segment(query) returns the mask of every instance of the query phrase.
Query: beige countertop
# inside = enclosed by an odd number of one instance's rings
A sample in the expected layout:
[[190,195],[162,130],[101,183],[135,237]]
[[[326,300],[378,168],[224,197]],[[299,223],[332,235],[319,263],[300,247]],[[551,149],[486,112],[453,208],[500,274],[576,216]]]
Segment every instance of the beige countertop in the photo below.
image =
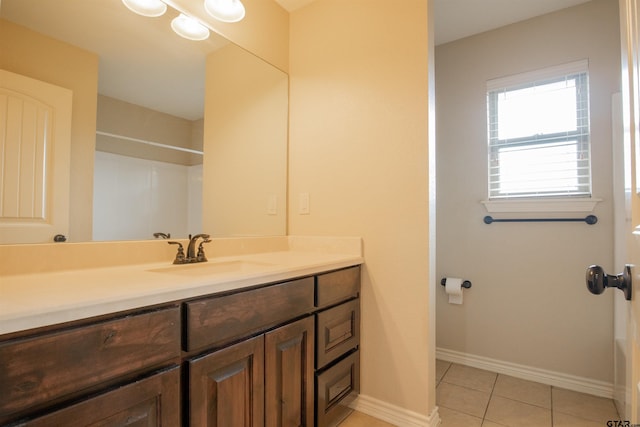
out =
[[173,301],[244,288],[256,285],[280,281],[361,264],[364,260],[361,256],[351,253],[328,253],[309,251],[286,250],[225,257],[212,258],[208,262],[185,265],[174,265],[169,262],[153,263],[5,276],[0,279],[0,334],[13,332]]

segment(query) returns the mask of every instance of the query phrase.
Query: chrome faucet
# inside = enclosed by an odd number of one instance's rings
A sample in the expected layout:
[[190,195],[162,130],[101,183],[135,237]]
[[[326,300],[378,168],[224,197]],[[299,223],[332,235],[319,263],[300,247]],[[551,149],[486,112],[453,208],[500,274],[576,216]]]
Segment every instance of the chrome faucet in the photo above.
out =
[[[173,263],[176,264],[182,264],[203,262],[207,261],[204,251],[203,245],[211,241],[209,234],[198,234],[193,237],[189,236],[189,242],[186,255],[185,255],[183,247],[181,243],[173,241],[169,241],[168,244],[178,245],[178,250]],[[198,246],[197,254],[195,249],[198,239],[203,239]]]

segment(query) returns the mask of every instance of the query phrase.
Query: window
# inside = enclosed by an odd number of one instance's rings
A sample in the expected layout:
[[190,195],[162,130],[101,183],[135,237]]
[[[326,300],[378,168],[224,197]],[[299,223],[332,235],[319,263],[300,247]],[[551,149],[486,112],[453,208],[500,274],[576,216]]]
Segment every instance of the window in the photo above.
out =
[[492,80],[487,83],[489,164],[489,199],[502,199],[532,197],[591,197],[588,76],[586,60],[538,71]]

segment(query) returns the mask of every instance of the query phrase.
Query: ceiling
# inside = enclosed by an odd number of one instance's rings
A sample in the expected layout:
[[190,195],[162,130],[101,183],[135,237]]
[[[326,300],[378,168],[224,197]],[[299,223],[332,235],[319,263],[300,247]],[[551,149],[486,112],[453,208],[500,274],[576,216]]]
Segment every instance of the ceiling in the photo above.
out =
[[[178,37],[169,29],[169,20],[178,13],[174,11],[159,19],[142,18],[128,11],[119,0],[1,0],[0,16],[43,33],[100,54],[100,93],[178,116],[193,119],[202,117],[204,85],[204,56],[228,42],[212,34],[208,42],[191,42]],[[585,2],[590,0],[432,0],[435,12],[435,42],[440,44]],[[275,0],[288,11],[293,11],[319,0]]]
[[0,17],[89,51],[97,53],[99,57],[99,93],[108,96],[191,120],[203,118],[204,94],[205,60],[207,54],[230,42],[212,33],[207,41],[195,42],[178,37],[170,28],[170,22],[178,13],[170,8],[164,16],[157,18],[146,18],[132,13],[118,0],[1,0]]
[[[576,5],[591,0],[432,0],[434,12],[435,41],[436,45],[445,43],[541,15]],[[315,0],[276,0],[281,6],[290,12],[307,5]]]

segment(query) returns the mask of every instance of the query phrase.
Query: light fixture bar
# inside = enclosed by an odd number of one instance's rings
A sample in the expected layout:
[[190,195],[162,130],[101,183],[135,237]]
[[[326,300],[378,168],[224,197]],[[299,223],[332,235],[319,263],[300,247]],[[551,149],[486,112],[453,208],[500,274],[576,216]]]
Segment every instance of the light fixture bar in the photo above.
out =
[[245,15],[245,8],[241,0],[205,0],[204,5],[207,12],[214,18],[220,21],[230,23],[237,22],[243,19]]
[[160,0],[122,0],[123,4],[130,10],[137,14],[148,17],[157,17],[162,15],[166,12],[167,8],[166,4]]
[[180,15],[172,20],[171,25],[172,29],[179,35],[184,38],[198,41],[207,39],[209,36],[209,29],[201,24],[199,21],[191,17],[181,13]]

